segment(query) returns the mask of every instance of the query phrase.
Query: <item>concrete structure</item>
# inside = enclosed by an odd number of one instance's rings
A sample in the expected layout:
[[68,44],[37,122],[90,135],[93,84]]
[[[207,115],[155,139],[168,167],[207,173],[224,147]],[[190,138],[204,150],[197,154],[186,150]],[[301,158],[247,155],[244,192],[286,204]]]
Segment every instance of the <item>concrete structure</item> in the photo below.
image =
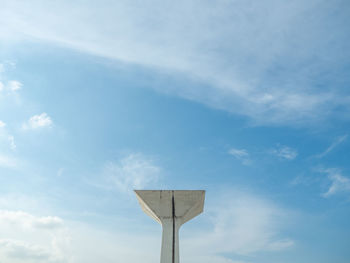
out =
[[198,215],[203,211],[205,191],[201,190],[135,190],[136,195],[141,206],[144,212],[162,225],[163,232],[162,233],[161,258],[160,263],[179,263],[179,229],[181,225]]

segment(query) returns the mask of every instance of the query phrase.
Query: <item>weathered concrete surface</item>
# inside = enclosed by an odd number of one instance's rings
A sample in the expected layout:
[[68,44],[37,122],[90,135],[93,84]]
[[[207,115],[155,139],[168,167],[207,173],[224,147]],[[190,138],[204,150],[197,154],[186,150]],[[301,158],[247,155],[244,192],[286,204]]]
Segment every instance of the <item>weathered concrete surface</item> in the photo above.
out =
[[136,195],[143,211],[162,225],[163,232],[162,235],[161,258],[161,263],[179,263],[179,241],[178,234],[180,226],[191,219],[200,214],[203,210],[205,194],[205,190],[135,190]]

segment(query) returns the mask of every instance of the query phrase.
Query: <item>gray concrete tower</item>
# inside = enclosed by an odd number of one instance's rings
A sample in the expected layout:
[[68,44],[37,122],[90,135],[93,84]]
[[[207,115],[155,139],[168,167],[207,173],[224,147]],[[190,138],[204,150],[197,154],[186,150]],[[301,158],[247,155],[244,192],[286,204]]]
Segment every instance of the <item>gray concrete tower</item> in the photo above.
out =
[[144,212],[162,225],[162,235],[161,258],[160,263],[179,263],[179,241],[178,234],[180,226],[199,214],[203,211],[205,192],[204,190],[135,190],[136,195],[141,206]]

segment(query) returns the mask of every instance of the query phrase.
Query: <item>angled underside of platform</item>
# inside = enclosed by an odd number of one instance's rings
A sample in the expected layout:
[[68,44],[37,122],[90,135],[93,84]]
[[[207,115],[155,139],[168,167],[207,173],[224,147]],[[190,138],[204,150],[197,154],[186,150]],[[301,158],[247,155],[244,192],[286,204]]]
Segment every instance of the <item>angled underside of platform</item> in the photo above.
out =
[[135,190],[136,195],[143,211],[162,225],[163,230],[162,237],[161,263],[179,263],[179,245],[178,232],[181,225],[198,215],[203,211],[205,192],[204,190]]

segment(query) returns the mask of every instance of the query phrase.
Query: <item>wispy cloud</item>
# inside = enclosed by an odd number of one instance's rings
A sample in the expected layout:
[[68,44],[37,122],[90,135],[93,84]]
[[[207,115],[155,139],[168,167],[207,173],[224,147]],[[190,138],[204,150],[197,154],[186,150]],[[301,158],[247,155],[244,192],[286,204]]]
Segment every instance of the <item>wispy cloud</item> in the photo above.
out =
[[51,117],[45,112],[38,115],[35,115],[31,117],[30,118],[27,122],[22,125],[22,127],[24,130],[33,129],[31,130],[48,127],[52,127],[53,123]]
[[15,68],[15,63],[10,61],[6,61],[2,63],[1,62],[0,71],[0,104],[2,105],[6,105],[6,104],[10,105],[14,103],[18,105],[21,104],[20,91],[22,88],[23,84],[18,80],[8,80],[7,76],[6,72],[7,74],[8,69],[12,69]]
[[346,133],[345,135],[337,137],[329,147],[323,152],[315,156],[317,158],[321,158],[325,156],[333,150],[339,145],[344,142],[345,142],[348,136]]
[[244,165],[250,165],[252,162],[249,155],[248,151],[245,149],[239,149],[231,148],[228,152],[228,154],[232,155],[234,157],[238,160]]
[[22,88],[23,84],[20,82],[16,80],[10,80],[12,81],[8,81],[5,85],[4,82],[0,81],[0,96],[2,92],[3,93],[8,96],[11,95],[16,95],[18,91]]
[[53,216],[40,217],[31,215],[31,214],[21,211],[0,210],[0,221],[4,224],[6,223],[19,225],[20,227],[29,228],[51,228],[51,229],[55,228],[60,227],[63,225],[63,221],[61,218]]
[[[0,15],[2,41],[17,39],[22,40],[30,37],[121,61],[149,67],[161,72],[181,74],[189,79],[205,84],[196,86],[180,85],[175,89],[162,86],[161,90],[217,108],[246,116],[258,123],[269,124],[308,124],[331,117],[340,109],[344,112],[349,113],[349,93],[343,87],[349,80],[346,68],[349,55],[340,51],[345,49],[348,42],[348,32],[346,27],[336,26],[349,15],[340,2],[332,5],[326,0],[310,1],[299,0],[287,3],[269,0],[265,2],[227,1],[216,2],[206,1],[179,1],[175,7],[171,2],[154,0],[135,5],[128,1],[102,1],[98,8],[69,1],[60,1],[60,4],[48,4],[47,1],[36,0],[29,3],[9,1],[3,6]],[[333,26],[333,33],[329,34],[328,26]]]
[[9,135],[8,138],[8,139],[10,146],[11,150],[15,150],[17,146],[16,145],[15,140],[13,135]]
[[66,233],[63,227],[63,221],[61,218],[54,216],[36,216],[23,211],[0,210],[0,229],[1,233],[0,244],[0,262],[48,262],[52,263],[67,262],[68,257],[63,253],[61,244],[65,237]]
[[[211,258],[228,253],[232,255],[248,256],[257,252],[282,250],[290,248],[294,245],[294,241],[281,233],[284,226],[281,222],[287,223],[290,212],[279,207],[272,202],[254,194],[232,191],[230,194],[221,196],[222,200],[215,200],[215,204],[206,208],[207,214],[211,215],[213,226],[213,230],[194,238],[189,238],[184,241],[184,252],[189,257],[196,254],[198,258],[194,262],[210,262],[206,257]],[[229,260],[228,256],[221,259]],[[206,251],[204,255],[202,251]]]
[[6,127],[7,126],[6,123],[0,120],[0,145],[3,144],[7,144],[13,152],[16,148],[16,145],[14,136],[9,133]]
[[338,193],[350,192],[350,178],[347,177],[342,175],[340,169],[330,168],[328,169],[322,169],[321,172],[326,173],[331,183],[329,187],[328,191],[323,194],[324,197],[329,197],[333,195],[340,194]]
[[[13,61],[9,60],[5,60],[0,63],[0,74],[6,73],[4,72],[9,69],[14,69],[16,67],[16,63]],[[0,80],[2,76],[3,75],[0,75]]]
[[22,83],[16,80],[11,80],[13,81],[9,81],[7,87],[8,90],[12,92],[15,92],[21,89],[22,85]]
[[316,183],[317,179],[314,178],[316,177],[309,176],[302,174],[303,175],[299,175],[293,178],[289,183],[292,186],[302,185],[303,186],[309,186],[315,183]]
[[277,156],[278,157],[282,159],[290,160],[294,160],[297,156],[298,154],[297,150],[294,149],[287,146],[280,145],[274,149],[270,150],[270,153]]
[[6,239],[0,239],[0,249],[1,247],[0,257],[3,261],[14,262],[54,262],[50,260],[51,254],[46,250],[42,247],[35,245],[16,240]]
[[16,158],[9,156],[1,154],[0,155],[0,167],[9,168],[14,168],[18,167],[19,163],[19,162]]
[[[160,226],[154,222],[153,226],[160,231],[130,231],[130,227],[123,228],[128,220],[124,221],[115,229],[102,228],[86,222],[70,222],[56,216],[38,216],[22,211],[0,210],[0,231],[2,235],[0,241],[0,262],[16,262],[15,260],[20,258],[24,262],[59,262],[92,263],[100,261],[111,263],[117,259],[125,263],[146,262],[154,262],[159,260],[159,256],[161,232]],[[200,216],[205,226],[199,231],[188,226],[181,237],[181,256],[190,262],[199,263],[246,263],[251,262],[252,256],[259,252],[269,252],[285,250],[294,246],[294,241],[284,233],[292,214],[266,198],[249,193],[230,191],[229,194],[216,193],[211,195],[204,214]],[[135,197],[135,209],[140,209],[137,205]],[[239,260],[235,260],[235,256],[239,256]]]
[[151,158],[139,153],[134,154],[130,154],[116,162],[109,162],[105,165],[104,170],[104,175],[107,181],[114,187],[121,192],[125,193],[129,192],[131,193],[133,189],[141,189],[155,184],[159,181],[161,168],[155,164],[155,162]]

